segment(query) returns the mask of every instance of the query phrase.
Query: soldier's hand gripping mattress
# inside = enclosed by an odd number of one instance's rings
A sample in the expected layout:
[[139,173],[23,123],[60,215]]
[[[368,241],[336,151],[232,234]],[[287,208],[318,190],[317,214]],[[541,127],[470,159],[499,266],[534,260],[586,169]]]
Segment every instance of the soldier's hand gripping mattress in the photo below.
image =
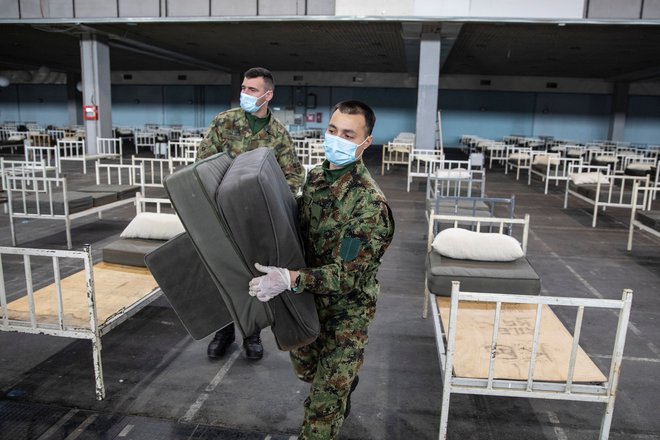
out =
[[224,154],[215,155],[176,172],[165,180],[165,187],[182,222],[241,333],[248,336],[263,328],[270,326],[280,349],[289,350],[312,342],[319,334],[319,324],[313,296],[305,293],[297,294],[287,291],[265,304],[248,294],[248,283],[253,277],[263,275],[254,268],[255,261],[267,265],[297,269],[305,266],[302,243],[297,222],[297,207],[284,176],[271,150],[266,148],[259,148],[239,155],[234,159]]

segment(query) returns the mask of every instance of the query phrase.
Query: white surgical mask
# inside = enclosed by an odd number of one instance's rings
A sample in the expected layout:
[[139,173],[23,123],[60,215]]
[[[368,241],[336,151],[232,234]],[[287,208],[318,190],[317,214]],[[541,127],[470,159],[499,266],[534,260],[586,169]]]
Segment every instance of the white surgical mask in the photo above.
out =
[[266,102],[265,100],[261,105],[257,105],[257,101],[263,97],[268,93],[268,91],[259,97],[255,97],[251,95],[241,92],[240,97],[240,107],[244,110],[249,113],[254,113],[258,111]]
[[324,145],[323,143],[326,159],[333,164],[342,167],[356,161],[357,159],[355,155],[357,148],[364,144],[368,138],[359,144],[356,144],[337,136],[330,134],[326,132],[324,138]]

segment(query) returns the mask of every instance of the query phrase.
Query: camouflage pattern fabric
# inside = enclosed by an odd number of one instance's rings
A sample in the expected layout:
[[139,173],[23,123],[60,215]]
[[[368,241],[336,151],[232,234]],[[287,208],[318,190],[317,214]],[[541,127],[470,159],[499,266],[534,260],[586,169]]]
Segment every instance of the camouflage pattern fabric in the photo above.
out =
[[341,426],[351,384],[363,362],[364,349],[368,341],[368,327],[374,317],[379,288],[376,276],[383,255],[393,237],[394,221],[385,197],[361,161],[354,163],[335,182],[327,180],[326,163],[312,170],[304,187],[299,209],[302,235],[305,244],[307,268],[300,270],[299,291],[314,293],[322,331],[313,343],[292,351],[290,355],[295,373],[300,379],[311,383],[310,395],[305,402],[305,415],[299,439],[336,439]]
[[236,108],[218,114],[211,123],[207,134],[201,143],[198,152],[197,159],[203,159],[217,153],[224,152],[234,157],[241,153],[261,147],[267,147],[273,149],[276,158],[294,195],[298,193],[304,181],[304,170],[296,154],[294,146],[290,136],[282,124],[268,110],[269,122],[265,127],[253,135],[244,110]]

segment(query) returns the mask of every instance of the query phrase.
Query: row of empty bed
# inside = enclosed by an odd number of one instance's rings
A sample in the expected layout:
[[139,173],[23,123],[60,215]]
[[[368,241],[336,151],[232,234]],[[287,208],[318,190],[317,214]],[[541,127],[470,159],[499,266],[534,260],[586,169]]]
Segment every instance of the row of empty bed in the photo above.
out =
[[[418,160],[419,155],[411,145],[406,164],[414,173],[406,178],[425,177],[425,190],[428,246],[422,316],[427,317],[431,309],[441,370],[442,392],[439,438],[446,439],[452,393],[595,402],[604,404],[599,438],[606,439],[609,434],[633,291],[625,290],[619,300],[612,300],[572,297],[569,292],[561,292],[561,296],[541,295],[541,279],[527,257],[527,246],[531,222],[530,215],[515,213],[515,193],[508,197],[488,197],[483,156],[479,153],[465,160],[447,160],[440,151],[422,152],[426,160]],[[617,336],[610,343],[612,358],[609,369],[601,371],[580,345],[580,334],[586,315],[598,314],[614,311],[618,318],[612,322]],[[576,319],[567,328],[556,316],[554,309],[572,309]],[[573,174],[595,172],[580,163],[580,168],[570,168]],[[620,186],[629,177],[609,174]],[[568,190],[577,192],[570,177],[565,180]],[[631,185],[649,180],[631,179]],[[613,195],[608,200],[612,207],[617,196]]]

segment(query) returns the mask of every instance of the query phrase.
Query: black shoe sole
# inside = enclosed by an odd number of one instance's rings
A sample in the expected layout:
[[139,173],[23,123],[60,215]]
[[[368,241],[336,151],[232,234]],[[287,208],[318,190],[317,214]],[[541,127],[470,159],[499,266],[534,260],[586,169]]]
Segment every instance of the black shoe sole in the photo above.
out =
[[256,353],[250,354],[246,352],[245,355],[246,359],[251,360],[259,360],[263,358],[263,353],[254,354]]

